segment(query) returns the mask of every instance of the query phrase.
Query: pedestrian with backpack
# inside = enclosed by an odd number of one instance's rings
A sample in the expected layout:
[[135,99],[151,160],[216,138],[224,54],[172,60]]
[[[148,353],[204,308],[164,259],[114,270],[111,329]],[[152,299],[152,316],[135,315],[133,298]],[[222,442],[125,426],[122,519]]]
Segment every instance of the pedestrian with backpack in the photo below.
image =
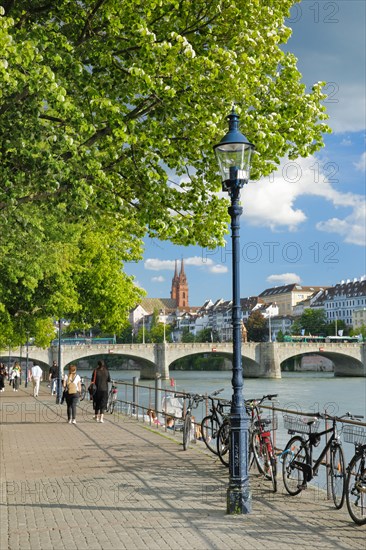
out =
[[65,397],[67,405],[67,420],[69,424],[76,424],[76,409],[78,401],[80,396],[81,390],[81,377],[76,373],[77,369],[76,365],[71,364],[69,367],[69,374],[65,379],[63,385],[66,395]]

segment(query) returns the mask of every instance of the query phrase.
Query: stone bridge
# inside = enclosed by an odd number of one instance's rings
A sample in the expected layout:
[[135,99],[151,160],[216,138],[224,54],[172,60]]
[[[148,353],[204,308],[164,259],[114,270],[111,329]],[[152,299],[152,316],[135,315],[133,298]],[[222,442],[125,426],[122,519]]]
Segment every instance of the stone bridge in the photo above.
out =
[[[288,359],[316,353],[329,359],[334,363],[334,376],[359,376],[366,377],[366,343],[274,343],[242,343],[243,375],[248,378],[281,378],[281,363]],[[141,371],[140,378],[151,379],[160,374],[163,379],[169,379],[169,366],[178,359],[199,354],[212,354],[224,356],[231,359],[233,343],[169,343],[163,344],[105,344],[61,345],[61,365],[62,369],[70,363],[93,356],[105,354],[122,356],[137,361],[140,365]],[[45,365],[51,365],[53,360],[58,361],[58,345],[45,349],[29,346],[28,351],[29,361],[35,360]],[[6,351],[0,354],[0,361],[5,362],[11,357],[12,362],[15,358],[22,357],[23,362],[26,354],[26,348]]]

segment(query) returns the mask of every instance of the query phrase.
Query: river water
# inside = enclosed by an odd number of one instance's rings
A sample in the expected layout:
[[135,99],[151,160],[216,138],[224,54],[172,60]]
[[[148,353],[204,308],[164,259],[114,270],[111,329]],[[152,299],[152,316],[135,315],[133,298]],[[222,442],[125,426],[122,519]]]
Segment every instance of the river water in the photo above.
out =
[[[265,394],[278,394],[277,402],[279,407],[307,412],[314,412],[327,410],[328,414],[341,415],[348,411],[353,414],[366,415],[366,378],[358,377],[334,377],[333,373],[317,372],[292,373],[283,371],[281,379],[270,379],[256,378],[244,379],[244,398],[258,398]],[[208,394],[217,389],[224,388],[220,396],[231,400],[232,392],[231,371],[171,371],[170,375],[174,381],[176,391],[182,391]],[[139,377],[139,371],[128,370],[112,370],[111,377],[117,381],[132,382],[134,377]],[[154,387],[154,381],[148,380],[142,380],[138,383],[143,386]],[[162,388],[172,389],[170,380],[162,382]],[[90,376],[90,372],[80,371],[81,375]]]

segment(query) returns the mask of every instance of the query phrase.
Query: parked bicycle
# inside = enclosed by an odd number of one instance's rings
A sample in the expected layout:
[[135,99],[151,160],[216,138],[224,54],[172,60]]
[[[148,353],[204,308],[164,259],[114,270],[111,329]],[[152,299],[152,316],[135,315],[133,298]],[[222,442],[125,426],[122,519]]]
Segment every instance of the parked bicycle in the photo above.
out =
[[80,397],[80,401],[83,401],[85,399],[86,393],[86,387],[83,376],[81,379],[81,388]]
[[[284,415],[284,425],[291,434],[298,432],[305,435],[296,435],[289,440],[282,455],[283,459],[282,468],[284,487],[290,495],[298,495],[317,474],[320,466],[329,451],[329,465],[327,462],[331,484],[331,491],[334,504],[338,510],[342,507],[344,500],[346,475],[344,454],[337,428],[337,421],[349,416],[349,412],[341,417],[333,417],[325,413],[317,413],[309,422],[301,418]],[[313,449],[319,445],[322,436],[327,434],[330,436],[317,459],[313,461]],[[321,431],[317,431],[319,427],[319,419],[328,420],[332,423],[331,427]]]
[[[277,416],[273,415],[264,418],[261,411],[260,406],[265,400],[271,400],[277,396],[277,394],[268,394],[259,398],[246,400],[245,403],[246,410],[249,417],[249,427],[248,464],[250,469],[255,462],[259,472],[272,481],[273,489],[276,493],[277,488],[276,471],[276,458],[272,441],[271,431],[277,429]],[[218,455],[221,461],[225,466],[229,466],[230,425],[229,419],[220,428],[217,440],[218,446]]]
[[273,413],[268,416],[264,417],[260,405],[265,401],[271,401],[279,394],[268,394],[259,399],[255,399],[246,401],[246,407],[250,414],[251,422],[249,430],[250,434],[248,463],[250,469],[255,461],[258,471],[268,479],[271,480],[274,492],[277,492],[277,461],[274,446],[272,440],[272,431],[278,428],[277,416]]
[[[366,525],[366,430],[359,426],[353,426],[349,425],[344,428],[343,433],[344,441],[354,443],[355,447],[355,453],[347,467],[346,488],[345,487],[347,509],[353,521],[358,525]],[[355,418],[363,418],[361,417],[352,417]]]
[[218,454],[217,437],[221,426],[224,422],[228,422],[228,412],[225,412],[225,408],[229,407],[232,403],[228,400],[221,400],[223,399],[216,400],[215,397],[221,393],[225,389],[223,388],[215,391],[206,397],[211,401],[210,414],[204,417],[201,423],[201,430],[202,438],[208,449],[214,454]]
[[194,438],[194,423],[192,420],[192,410],[196,408],[200,402],[204,401],[204,396],[200,394],[186,394],[175,394],[175,397],[184,397],[187,401],[184,419],[183,422],[183,449],[187,450],[189,446],[189,442]]
[[112,381],[111,389],[110,390],[108,396],[106,412],[113,414],[115,406],[117,401],[118,389],[114,382]]

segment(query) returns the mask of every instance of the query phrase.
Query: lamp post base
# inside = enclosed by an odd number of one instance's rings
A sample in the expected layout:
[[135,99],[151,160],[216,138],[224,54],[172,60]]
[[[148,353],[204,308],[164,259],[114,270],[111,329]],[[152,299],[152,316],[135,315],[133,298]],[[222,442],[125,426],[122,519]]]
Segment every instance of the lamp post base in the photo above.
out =
[[246,480],[241,487],[229,485],[227,492],[227,514],[236,515],[242,514],[247,514],[251,513],[251,493],[249,489],[249,480]]

